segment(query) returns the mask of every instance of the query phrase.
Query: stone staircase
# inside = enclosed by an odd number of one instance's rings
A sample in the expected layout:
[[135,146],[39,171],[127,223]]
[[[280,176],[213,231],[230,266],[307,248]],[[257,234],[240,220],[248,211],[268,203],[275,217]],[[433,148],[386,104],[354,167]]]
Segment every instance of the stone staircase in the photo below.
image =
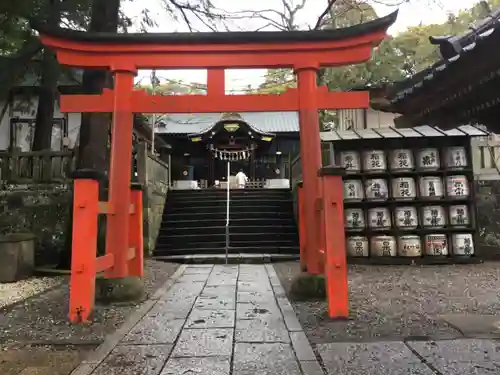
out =
[[[297,227],[294,219],[291,192],[287,189],[236,189],[230,191],[229,253],[231,262],[259,260],[265,261],[297,259],[299,252]],[[161,228],[153,255],[160,259],[190,263],[195,262],[224,260],[226,251],[226,191],[221,189],[205,189],[201,190],[170,190],[165,208]]]

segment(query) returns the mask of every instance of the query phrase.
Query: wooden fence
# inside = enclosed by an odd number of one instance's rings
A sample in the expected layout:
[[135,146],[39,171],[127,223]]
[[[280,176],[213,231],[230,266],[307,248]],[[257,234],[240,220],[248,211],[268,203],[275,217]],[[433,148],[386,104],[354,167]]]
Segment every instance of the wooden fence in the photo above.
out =
[[73,151],[32,151],[28,152],[12,151],[0,151],[0,179],[1,183],[18,184],[43,183],[62,183],[68,181],[71,172],[74,168],[74,164],[75,160]]

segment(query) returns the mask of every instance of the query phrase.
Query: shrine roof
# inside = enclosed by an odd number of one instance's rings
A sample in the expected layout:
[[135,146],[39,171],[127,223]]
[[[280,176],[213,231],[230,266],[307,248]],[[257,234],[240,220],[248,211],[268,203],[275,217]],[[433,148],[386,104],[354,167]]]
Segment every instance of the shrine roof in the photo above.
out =
[[390,108],[386,110],[398,112],[394,107],[398,105],[411,96],[415,96],[421,91],[433,84],[435,80],[443,75],[447,74],[449,69],[454,67],[463,69],[467,69],[467,63],[466,58],[480,51],[487,51],[491,49],[496,50],[499,36],[500,38],[500,10],[497,10],[484,19],[474,25],[465,33],[457,36],[435,37],[430,37],[430,42],[439,46],[441,56],[440,60],[428,68],[421,71],[409,78],[395,83],[386,106]]
[[344,140],[369,139],[379,139],[383,138],[387,139],[404,138],[439,137],[450,136],[466,136],[470,137],[475,136],[487,136],[491,133],[478,127],[471,125],[464,125],[454,128],[445,130],[438,127],[425,125],[409,128],[400,128],[392,127],[374,128],[336,131],[320,132],[321,140],[326,142]]
[[356,37],[385,30],[397,20],[398,10],[388,15],[369,22],[345,28],[326,30],[292,31],[287,32],[279,31],[239,32],[206,32],[184,33],[122,33],[86,32],[54,27],[31,20],[31,27],[45,35],[73,41],[98,43],[127,44],[216,44],[251,43],[283,43],[332,41]]
[[[166,115],[157,121],[156,132],[162,134],[190,134],[201,133],[209,129],[216,123],[220,121],[223,113],[194,113],[190,114],[174,114]],[[242,112],[240,114],[245,122],[256,131],[263,134],[270,133],[294,133],[299,132],[299,118],[297,112]]]

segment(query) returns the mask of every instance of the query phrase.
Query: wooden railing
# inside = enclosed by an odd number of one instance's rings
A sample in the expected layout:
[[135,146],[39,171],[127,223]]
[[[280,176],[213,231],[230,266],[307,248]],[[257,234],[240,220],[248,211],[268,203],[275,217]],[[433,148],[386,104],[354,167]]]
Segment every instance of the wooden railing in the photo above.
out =
[[71,151],[31,151],[27,152],[13,151],[0,151],[0,181],[3,183],[15,183],[24,184],[46,182],[65,182],[69,180],[70,174],[74,167],[74,153]]

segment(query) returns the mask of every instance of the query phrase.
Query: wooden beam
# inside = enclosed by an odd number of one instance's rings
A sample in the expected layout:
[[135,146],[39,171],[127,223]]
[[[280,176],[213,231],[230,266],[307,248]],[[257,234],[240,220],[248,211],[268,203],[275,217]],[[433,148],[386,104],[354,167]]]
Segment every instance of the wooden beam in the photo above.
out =
[[[152,96],[141,90],[133,92],[129,110],[136,113],[208,113],[231,112],[262,112],[285,111],[298,111],[298,89],[292,88],[279,95],[186,95]],[[62,95],[61,100],[61,112],[77,113],[84,112],[112,112],[114,94],[113,90],[105,89],[101,95]],[[319,87],[316,92],[319,109],[352,109],[369,107],[369,93],[361,91],[345,92],[328,92],[327,87]]]

